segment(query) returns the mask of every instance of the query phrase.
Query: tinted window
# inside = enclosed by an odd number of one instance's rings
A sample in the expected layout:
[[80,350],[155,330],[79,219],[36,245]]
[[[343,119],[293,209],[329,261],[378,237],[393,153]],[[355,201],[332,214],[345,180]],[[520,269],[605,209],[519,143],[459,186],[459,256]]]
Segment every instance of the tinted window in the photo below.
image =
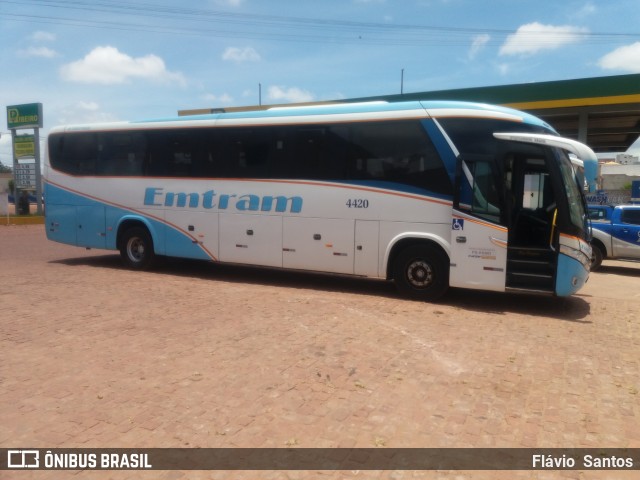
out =
[[606,218],[606,214],[604,210],[599,208],[589,208],[588,211],[588,215],[589,219],[596,220],[601,220]]
[[451,183],[438,154],[421,124],[414,121],[396,121],[329,125],[235,128],[154,130],[127,132],[75,133],[50,136],[50,158],[53,167],[71,174],[84,175],[101,175],[214,178],[276,178],[344,181],[348,180],[393,182],[418,187],[436,193],[450,195],[452,191]]
[[299,127],[289,127],[283,139],[287,155],[286,160],[279,164],[285,168],[273,172],[277,177],[324,180],[341,180],[380,181],[411,185],[437,193],[452,194],[452,185],[441,160],[429,138],[419,122],[397,121],[399,122],[381,122],[345,125],[319,125]]
[[352,126],[351,139],[351,151],[349,155],[349,177],[354,179],[387,181],[420,187],[436,193],[451,194],[453,186],[441,160],[420,122],[399,121],[376,124],[356,124]]
[[229,178],[267,178],[272,177],[282,159],[285,143],[283,139],[283,133],[275,127],[257,128],[218,129],[210,133],[206,149],[205,160],[211,164],[210,171],[214,177]]
[[53,135],[49,137],[49,156],[53,168],[74,175],[136,176],[142,175],[147,150],[145,133],[136,132],[92,133],[83,132],[63,135]]
[[493,168],[493,162],[476,160],[478,161],[466,161],[461,165],[462,171],[460,178],[459,191],[459,200],[456,208],[496,223],[500,223],[502,214],[501,207],[501,200],[496,186],[495,175]]
[[629,224],[640,225],[640,209],[636,210],[632,209],[623,209],[621,216],[621,222]]
[[53,168],[60,170],[73,175],[94,175],[96,171],[96,165],[98,161],[99,144],[98,139],[98,134],[92,133],[81,133],[83,134],[65,135],[51,135],[49,138],[49,156]]
[[495,154],[499,140],[493,136],[493,133],[500,132],[524,132],[549,134],[550,131],[542,127],[516,122],[486,119],[462,118],[443,118],[438,121],[456,146],[460,153],[487,154]]
[[145,174],[151,176],[186,177],[193,176],[197,170],[196,166],[201,136],[198,131],[180,130],[172,130],[170,131],[151,131],[145,132],[148,143],[147,154],[144,170]]
[[291,127],[287,128],[287,152],[286,161],[282,164],[286,167],[276,173],[283,178],[295,178],[325,180],[341,180],[349,178],[348,171],[348,158],[350,147],[350,129],[345,126],[318,125],[320,126]]
[[95,166],[97,175],[116,176],[141,176],[145,159],[146,151],[146,136],[142,133],[136,132],[104,133],[98,134],[98,159]]

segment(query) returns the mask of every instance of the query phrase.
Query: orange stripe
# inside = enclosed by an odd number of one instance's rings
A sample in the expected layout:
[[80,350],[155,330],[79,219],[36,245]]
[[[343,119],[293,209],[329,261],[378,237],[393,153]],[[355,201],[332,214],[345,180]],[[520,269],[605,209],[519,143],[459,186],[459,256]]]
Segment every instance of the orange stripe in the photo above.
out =
[[572,239],[579,241],[583,241],[584,243],[584,239],[582,239],[578,237],[571,235],[563,233],[560,233],[560,236],[567,238]]

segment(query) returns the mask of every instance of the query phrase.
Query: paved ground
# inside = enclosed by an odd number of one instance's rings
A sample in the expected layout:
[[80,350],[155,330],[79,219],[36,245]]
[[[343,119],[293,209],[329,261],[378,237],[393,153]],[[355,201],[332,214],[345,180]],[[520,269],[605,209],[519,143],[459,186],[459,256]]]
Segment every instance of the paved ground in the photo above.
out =
[[[91,251],[47,242],[41,226],[0,227],[0,448],[119,447],[640,447],[640,315],[640,264],[607,261],[579,295],[565,300],[452,290],[441,304],[427,304],[400,299],[391,285],[376,281],[171,261],[151,273],[124,270],[115,252]],[[634,478],[633,472],[474,472],[113,472],[0,472],[0,478],[97,478],[486,478]]]

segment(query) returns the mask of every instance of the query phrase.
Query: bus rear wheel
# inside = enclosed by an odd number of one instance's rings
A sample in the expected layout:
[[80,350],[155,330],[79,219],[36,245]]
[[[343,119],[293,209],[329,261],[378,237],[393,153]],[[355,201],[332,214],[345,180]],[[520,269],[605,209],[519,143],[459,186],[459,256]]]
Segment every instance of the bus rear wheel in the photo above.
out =
[[146,228],[140,227],[133,227],[126,230],[123,234],[120,243],[120,254],[126,265],[130,268],[137,270],[144,270],[149,268],[154,264],[155,256],[152,238]]
[[394,262],[393,277],[396,286],[401,293],[411,298],[426,301],[435,301],[445,294],[449,286],[448,265],[445,254],[435,247],[424,245],[415,245],[406,248],[400,252]]

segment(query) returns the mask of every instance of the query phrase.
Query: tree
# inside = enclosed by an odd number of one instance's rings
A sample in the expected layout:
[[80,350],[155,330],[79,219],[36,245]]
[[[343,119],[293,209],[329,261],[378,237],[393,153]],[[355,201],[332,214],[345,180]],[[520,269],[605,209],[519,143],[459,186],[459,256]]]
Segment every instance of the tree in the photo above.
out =
[[12,173],[13,171],[10,167],[6,166],[0,162],[0,173]]

